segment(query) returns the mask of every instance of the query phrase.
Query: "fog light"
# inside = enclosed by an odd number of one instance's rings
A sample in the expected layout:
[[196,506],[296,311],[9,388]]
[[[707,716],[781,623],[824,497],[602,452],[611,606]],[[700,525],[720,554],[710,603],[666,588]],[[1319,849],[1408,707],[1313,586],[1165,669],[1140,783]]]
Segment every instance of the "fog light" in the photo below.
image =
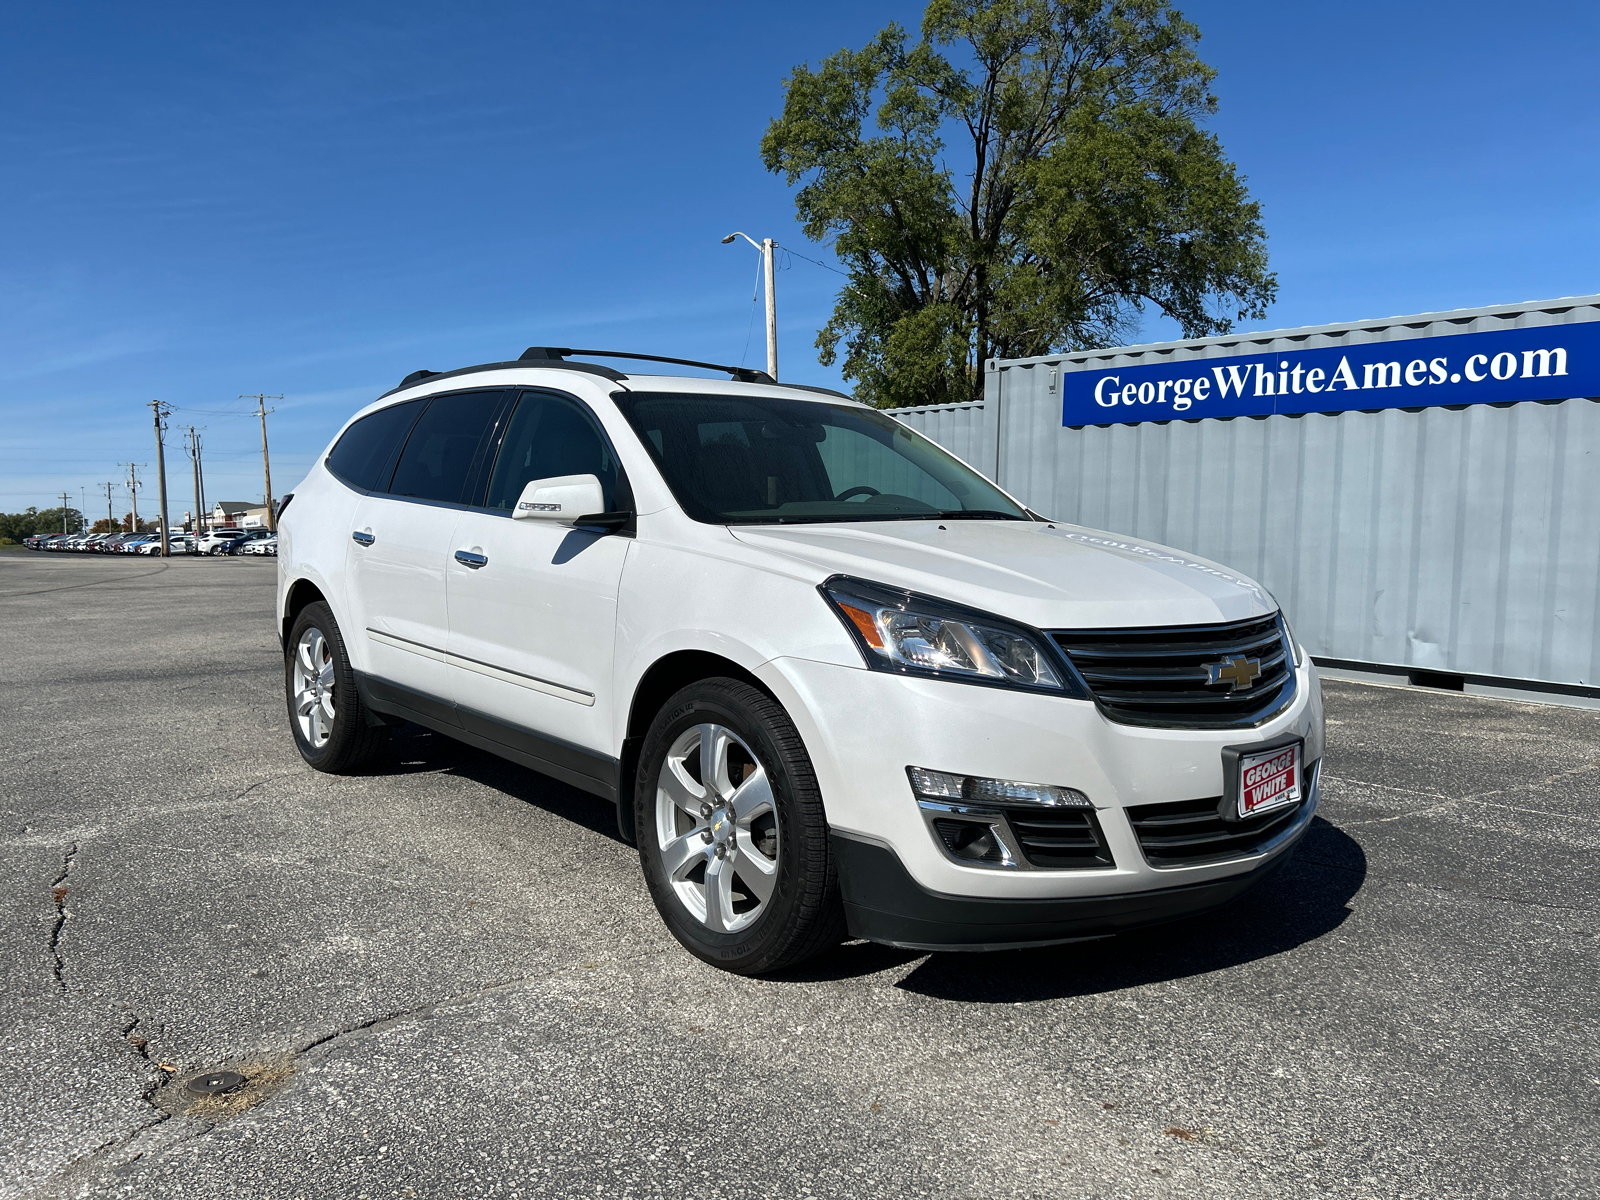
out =
[[1062,786],[1030,783],[983,777],[969,777],[912,766],[906,769],[913,790],[919,797],[937,800],[961,800],[985,803],[1038,805],[1056,807],[1092,807],[1088,797],[1077,789]]
[[958,859],[977,863],[1002,864],[1008,860],[1003,847],[996,838],[994,829],[990,825],[951,819],[935,819],[932,824],[946,848],[952,856]]

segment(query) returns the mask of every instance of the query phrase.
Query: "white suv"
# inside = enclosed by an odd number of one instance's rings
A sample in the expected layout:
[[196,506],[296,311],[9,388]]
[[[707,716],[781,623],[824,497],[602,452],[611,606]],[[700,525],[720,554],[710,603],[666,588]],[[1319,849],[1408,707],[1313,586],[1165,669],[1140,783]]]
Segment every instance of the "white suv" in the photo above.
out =
[[737,973],[776,971],[850,936],[921,949],[981,949],[1079,940],[1221,906],[1283,863],[1314,817],[1324,736],[1319,680],[1268,592],[1246,578],[1174,550],[1046,520],[892,417],[828,391],[775,384],[761,372],[725,367],[733,381],[628,373],[564,357],[643,357],[534,347],[518,361],[411,376],[349,422],[285,505],[280,530],[278,607],[291,724],[301,755],[320,771],[352,771],[378,752],[391,725],[410,720],[612,800],[666,925],[692,953]]
[[199,554],[218,556],[227,554],[233,543],[246,536],[246,531],[239,529],[215,529],[202,535],[195,546]]

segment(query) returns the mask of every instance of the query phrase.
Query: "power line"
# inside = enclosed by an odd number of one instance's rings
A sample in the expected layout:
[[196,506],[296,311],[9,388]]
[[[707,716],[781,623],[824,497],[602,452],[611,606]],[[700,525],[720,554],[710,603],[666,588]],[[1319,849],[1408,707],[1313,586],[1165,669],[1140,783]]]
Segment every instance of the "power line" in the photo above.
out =
[[807,256],[794,251],[789,246],[784,246],[783,250],[788,254],[802,259],[813,264],[841,275],[850,278],[849,273],[838,268],[811,258]]
[[757,310],[756,306],[759,296],[759,292],[764,265],[763,261],[758,258],[752,294],[750,321],[747,326],[747,339],[740,358],[740,366],[743,367],[746,361],[749,346],[753,333],[753,324]]

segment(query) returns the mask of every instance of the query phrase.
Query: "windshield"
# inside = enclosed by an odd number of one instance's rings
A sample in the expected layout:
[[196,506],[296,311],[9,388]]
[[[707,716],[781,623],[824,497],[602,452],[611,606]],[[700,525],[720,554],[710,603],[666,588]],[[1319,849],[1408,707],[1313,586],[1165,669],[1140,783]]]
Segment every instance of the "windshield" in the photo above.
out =
[[741,524],[944,519],[1030,520],[1027,513],[998,489],[929,440],[875,410],[839,404],[769,397],[692,394],[618,393],[614,399],[656,461],[680,505],[693,519],[716,524]]

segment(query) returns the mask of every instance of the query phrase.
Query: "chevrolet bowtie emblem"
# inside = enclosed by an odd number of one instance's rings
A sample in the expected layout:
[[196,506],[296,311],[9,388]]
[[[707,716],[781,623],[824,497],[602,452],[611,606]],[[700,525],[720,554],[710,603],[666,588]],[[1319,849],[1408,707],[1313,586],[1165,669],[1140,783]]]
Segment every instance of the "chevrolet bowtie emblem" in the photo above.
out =
[[1205,664],[1208,674],[1207,685],[1214,685],[1227,682],[1232,684],[1230,691],[1249,690],[1261,673],[1261,665],[1259,660],[1236,657],[1222,662]]

